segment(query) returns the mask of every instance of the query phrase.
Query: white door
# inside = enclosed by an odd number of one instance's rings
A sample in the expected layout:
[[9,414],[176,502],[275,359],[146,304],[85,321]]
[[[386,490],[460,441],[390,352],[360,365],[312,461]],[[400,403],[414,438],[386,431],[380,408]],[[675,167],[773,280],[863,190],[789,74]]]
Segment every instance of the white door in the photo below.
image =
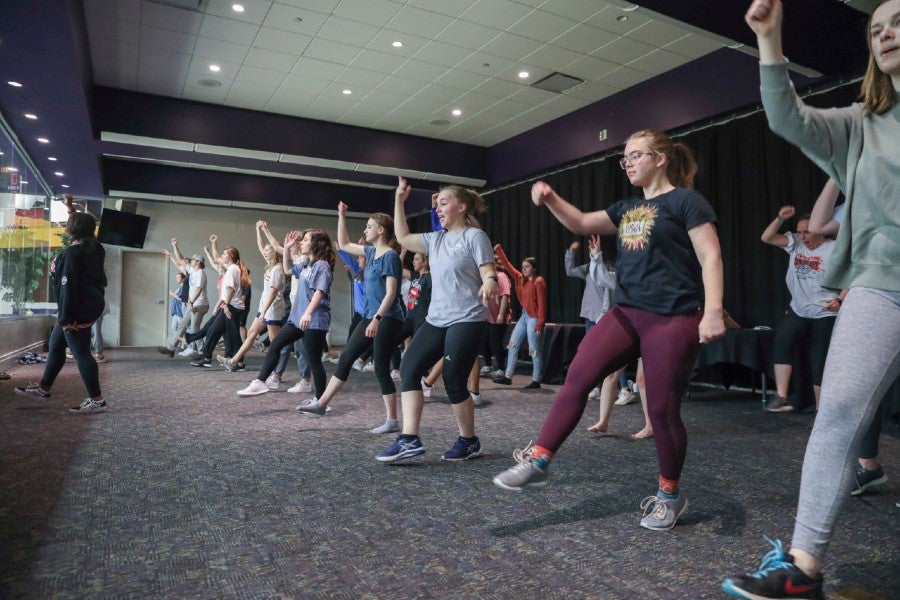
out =
[[167,261],[162,259],[159,253],[122,251],[122,301],[120,326],[122,346],[130,346],[145,347],[165,345],[167,332],[168,310]]

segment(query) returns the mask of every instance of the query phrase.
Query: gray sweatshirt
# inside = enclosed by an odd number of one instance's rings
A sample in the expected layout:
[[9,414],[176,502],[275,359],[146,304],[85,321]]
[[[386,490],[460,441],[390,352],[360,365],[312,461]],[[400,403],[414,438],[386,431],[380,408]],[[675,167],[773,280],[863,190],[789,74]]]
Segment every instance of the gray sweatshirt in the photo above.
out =
[[567,249],[564,256],[564,266],[568,276],[587,280],[583,296],[580,317],[596,322],[606,313],[613,304],[613,295],[616,285],[616,279],[615,272],[607,270],[602,260],[602,251],[591,256],[591,263],[578,266],[574,266],[574,254],[571,249]]

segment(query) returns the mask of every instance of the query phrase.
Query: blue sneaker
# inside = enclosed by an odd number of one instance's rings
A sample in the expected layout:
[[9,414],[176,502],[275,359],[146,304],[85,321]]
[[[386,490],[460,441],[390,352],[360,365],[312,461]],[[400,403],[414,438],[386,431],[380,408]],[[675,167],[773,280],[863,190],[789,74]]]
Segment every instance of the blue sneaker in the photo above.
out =
[[730,596],[743,599],[789,599],[796,598],[810,600],[825,600],[822,589],[823,581],[821,572],[811,579],[794,565],[792,557],[784,553],[780,540],[773,541],[766,536],[767,541],[775,547],[765,555],[758,571],[735,577],[725,579],[721,586],[723,591]]
[[482,455],[482,451],[479,439],[475,437],[473,442],[469,442],[464,438],[460,436],[451,449],[443,453],[442,459],[449,461],[462,461],[478,457]]
[[418,435],[410,439],[406,438],[399,434],[394,443],[387,449],[376,454],[376,460],[383,462],[394,462],[404,460],[418,456],[423,455],[425,450]]

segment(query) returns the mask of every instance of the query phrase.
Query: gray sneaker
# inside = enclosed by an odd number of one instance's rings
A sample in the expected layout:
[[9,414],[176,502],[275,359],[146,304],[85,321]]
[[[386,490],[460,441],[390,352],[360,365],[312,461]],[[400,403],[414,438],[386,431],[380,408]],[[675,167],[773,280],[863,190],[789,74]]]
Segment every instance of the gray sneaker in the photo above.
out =
[[70,412],[78,414],[89,414],[101,412],[105,412],[107,408],[105,400],[96,401],[88,396],[79,406],[70,407]]
[[321,404],[316,398],[309,402],[304,402],[295,407],[297,412],[314,414],[322,416],[326,414],[327,410],[327,407]]
[[39,384],[30,383],[30,385],[15,387],[14,392],[18,395],[25,397],[44,399],[51,396],[51,392],[42,389]]
[[396,432],[400,431],[400,425],[398,420],[394,419],[388,419],[382,425],[377,427],[370,430],[369,433],[374,434],[384,434]]
[[549,475],[545,469],[541,469],[530,459],[531,443],[526,448],[514,450],[513,457],[517,461],[516,465],[499,474],[493,478],[493,483],[502,488],[513,491],[520,491],[526,487],[541,487],[547,484]]
[[678,519],[686,510],[688,506],[688,502],[684,493],[679,492],[679,496],[674,499],[663,498],[657,495],[647,497],[642,502],[640,506],[644,512],[644,516],[639,523],[644,528],[657,531],[663,531],[671,529],[676,523]]

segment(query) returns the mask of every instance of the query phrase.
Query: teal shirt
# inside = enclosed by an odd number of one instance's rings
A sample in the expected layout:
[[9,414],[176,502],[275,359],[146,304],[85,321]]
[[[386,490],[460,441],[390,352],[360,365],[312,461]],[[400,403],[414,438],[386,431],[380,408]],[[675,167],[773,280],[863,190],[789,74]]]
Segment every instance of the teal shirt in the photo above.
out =
[[891,110],[881,115],[865,113],[860,103],[837,109],[818,109],[806,106],[797,95],[790,81],[785,64],[775,65],[760,65],[762,102],[772,131],[797,146],[819,167],[838,182],[847,199],[847,210],[833,252],[831,269],[823,281],[824,286],[840,290],[860,286],[896,292],[900,291],[900,101],[896,102]]

